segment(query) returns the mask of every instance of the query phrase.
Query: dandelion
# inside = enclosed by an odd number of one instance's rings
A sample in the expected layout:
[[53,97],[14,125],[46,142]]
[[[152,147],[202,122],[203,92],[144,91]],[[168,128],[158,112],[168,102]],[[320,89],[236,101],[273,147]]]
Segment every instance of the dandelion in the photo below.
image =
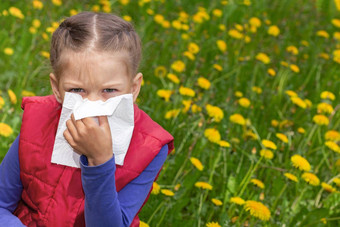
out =
[[179,84],[180,80],[179,79],[175,74],[169,73],[167,74],[167,78],[176,84]]
[[199,86],[204,89],[207,90],[210,88],[211,84],[209,80],[203,77],[199,77],[197,81]]
[[57,6],[61,6],[62,5],[62,1],[60,0],[52,0],[52,3]]
[[288,143],[288,139],[286,135],[281,133],[276,133],[276,137],[280,139],[282,142],[287,143]]
[[340,133],[338,131],[332,130],[330,130],[325,133],[325,138],[326,140],[335,141],[340,141]]
[[12,135],[13,134],[13,130],[8,124],[0,122],[0,136],[8,137]]
[[2,109],[5,103],[4,99],[0,96],[0,111]]
[[340,186],[340,178],[334,178],[333,181],[339,188]]
[[266,188],[265,187],[264,183],[261,181],[257,179],[251,179],[251,181],[250,182],[262,189]]
[[9,10],[9,12],[11,15],[20,19],[23,19],[24,17],[24,16],[21,11],[21,10],[15,7],[10,7]]
[[331,193],[336,191],[336,189],[330,185],[324,182],[322,182],[321,185],[322,188],[326,191]]
[[270,63],[270,59],[267,54],[260,52],[262,53],[258,53],[255,58],[260,61],[264,63],[264,64],[268,64]]
[[208,104],[204,107],[206,107],[207,112],[210,117],[215,118],[213,119],[217,122],[219,122],[223,119],[224,115],[224,114],[221,108],[219,108],[219,107]]
[[243,205],[245,202],[242,198],[238,197],[231,197],[230,200],[230,202],[238,205]]
[[194,157],[191,157],[190,160],[193,165],[200,171],[201,171],[205,168],[204,167],[200,161],[200,160]]
[[301,156],[296,154],[291,157],[291,161],[292,161],[294,167],[299,169],[302,170],[306,171],[310,171],[311,167],[309,163],[306,159]]
[[212,190],[213,186],[208,183],[204,182],[196,182],[195,185],[195,187],[209,190]]
[[222,10],[218,9],[214,9],[212,12],[213,15],[217,17],[221,17],[222,15]]
[[290,180],[296,182],[298,182],[298,178],[294,175],[290,173],[285,173],[284,176]]
[[131,22],[132,20],[131,16],[127,15],[124,15],[122,18],[126,21]]
[[275,150],[277,149],[277,147],[274,142],[271,141],[266,139],[263,139],[261,142],[264,147],[269,148]]
[[155,195],[159,194],[160,190],[160,187],[158,183],[154,182],[153,183],[151,194],[155,194]]
[[331,92],[327,91],[323,91],[320,96],[322,99],[326,99],[335,100],[335,95]]
[[251,215],[255,217],[260,219],[261,220],[266,221],[270,219],[271,214],[268,208],[260,202],[255,201],[251,200],[247,200],[249,201],[246,201],[244,206],[245,210],[250,212]]
[[156,67],[156,68],[154,72],[156,77],[165,77],[166,73],[167,73],[167,69],[163,66],[160,66]]
[[325,144],[327,147],[335,152],[340,153],[340,149],[339,145],[332,141],[326,141]]
[[261,20],[260,19],[256,17],[253,17],[249,19],[249,23],[252,27],[253,26],[257,28],[261,26]]
[[33,0],[32,4],[34,9],[39,9],[40,11],[43,7],[43,3],[41,1],[37,0]]
[[[321,58],[326,59],[324,60],[329,60],[330,58],[330,56],[326,53],[320,53],[319,56]],[[340,40],[340,33],[339,32],[335,32],[337,33],[334,33],[334,38],[338,40]]]
[[320,37],[322,37],[328,39],[329,37],[328,31],[327,33],[325,30],[320,30],[318,31],[317,31],[316,35]]
[[213,128],[209,128],[204,131],[204,136],[210,141],[214,143],[220,143],[218,142],[222,139],[221,138],[219,131]]
[[177,117],[180,111],[180,109],[175,109],[167,111],[165,115],[165,119],[168,119]]
[[174,192],[168,189],[161,189],[161,193],[165,195],[170,197],[174,196]]
[[150,226],[146,223],[142,221],[140,221],[139,227],[148,227]]
[[226,141],[222,140],[220,140],[219,143],[220,146],[223,147],[230,147],[230,143]]
[[278,121],[274,119],[272,121],[271,119],[271,124],[273,127],[277,127],[279,125],[279,121]]
[[203,111],[202,110],[202,108],[195,104],[194,103],[191,107],[192,112],[195,113]]
[[49,59],[50,57],[50,53],[46,51],[41,51],[40,54],[42,56]]
[[299,67],[297,65],[293,64],[292,64],[289,66],[292,71],[296,73],[299,73],[300,71]]
[[244,35],[237,30],[235,29],[231,29],[228,31],[228,35],[232,37],[232,38],[239,39],[243,39],[244,37]]
[[273,159],[274,154],[273,153],[271,150],[263,149],[261,149],[260,154],[260,156],[266,158],[264,159],[269,159],[269,160]]
[[184,107],[182,110],[184,113],[188,112],[191,106],[192,102],[191,100],[182,100],[182,105],[183,103]]
[[273,36],[275,37],[279,35],[280,33],[280,29],[277,27],[279,26],[273,25],[269,27],[267,33],[268,31],[268,34]]
[[183,61],[179,60],[178,60],[174,62],[173,62],[171,66],[171,68],[177,72],[183,72],[185,69],[185,65]]
[[164,89],[160,89],[157,91],[157,95],[162,98],[164,98],[167,103],[169,101],[171,96],[173,92],[174,91]]
[[305,133],[305,129],[301,127],[300,126],[297,130],[300,134],[304,134]]
[[9,88],[8,93],[9,97],[12,104],[16,104],[17,102],[17,98],[14,92],[10,89]]
[[315,174],[307,172],[305,172],[304,174],[303,172],[302,178],[308,183],[314,186],[318,186],[320,184],[320,180],[319,179]]
[[4,52],[5,54],[10,56],[13,55],[14,52],[12,48],[7,47],[7,48],[4,49]]
[[317,109],[319,113],[326,113],[330,114],[332,113],[334,109],[333,109],[332,105],[331,105],[327,103],[320,103],[317,105]]
[[221,200],[213,198],[211,199],[212,203],[213,203],[217,206],[221,206],[223,204]]
[[240,105],[241,106],[245,108],[248,108],[250,105],[250,100],[246,98],[242,98],[238,100],[238,102]]
[[185,51],[183,54],[184,56],[193,61],[194,59],[195,61],[195,56],[190,52],[189,51]]
[[35,93],[30,91],[24,90],[21,92],[21,95],[24,97],[28,97],[35,96]]
[[214,64],[213,67],[215,69],[218,71],[222,71],[223,70],[222,66],[218,64]]
[[194,54],[198,53],[200,49],[198,45],[196,43],[190,42],[188,45],[188,49],[190,53]]
[[206,225],[206,227],[221,227],[221,225],[220,225],[216,222],[208,222]]
[[332,19],[331,22],[333,25],[339,28],[340,28],[340,20],[338,19]]
[[241,125],[245,125],[246,124],[246,120],[244,118],[241,114],[236,114],[238,113],[231,115],[229,118],[230,121],[237,124]]
[[227,45],[225,41],[223,40],[217,40],[216,42],[218,49],[222,52],[226,52],[227,48]]
[[321,115],[321,114],[319,115],[315,115],[313,118],[313,120],[316,124],[321,125],[327,125],[329,124],[329,120],[325,115]]
[[304,99],[304,103],[305,102],[307,108],[310,108],[312,106],[312,102],[308,99]]
[[286,51],[294,55],[297,55],[299,53],[298,49],[294,46],[290,45],[292,46],[288,46],[286,49]]
[[276,76],[276,73],[274,69],[273,68],[269,68],[267,71],[268,74],[273,77]]
[[179,93],[184,96],[188,96],[193,97],[195,96],[195,91],[193,89],[186,87],[181,86],[179,89]]
[[261,94],[262,92],[262,88],[255,86],[252,87],[252,91],[253,91],[258,94]]

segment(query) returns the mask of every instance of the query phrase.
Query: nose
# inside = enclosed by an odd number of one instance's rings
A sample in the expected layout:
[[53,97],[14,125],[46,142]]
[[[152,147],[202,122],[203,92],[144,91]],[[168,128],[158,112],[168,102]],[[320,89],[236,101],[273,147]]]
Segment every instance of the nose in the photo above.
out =
[[95,93],[90,93],[85,97],[82,98],[86,98],[91,101],[95,101],[100,100],[105,101],[102,99],[104,98],[99,95]]

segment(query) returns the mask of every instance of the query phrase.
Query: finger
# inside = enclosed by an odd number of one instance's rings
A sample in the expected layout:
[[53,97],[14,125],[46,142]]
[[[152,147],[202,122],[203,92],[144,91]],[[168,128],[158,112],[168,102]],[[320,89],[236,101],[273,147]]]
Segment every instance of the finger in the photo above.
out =
[[98,124],[95,119],[94,117],[89,117],[81,119],[84,125],[87,126],[98,126]]
[[83,124],[82,119],[78,120],[75,120],[73,112],[71,115],[71,119],[75,127],[79,129],[84,126],[84,122]]
[[69,120],[66,121],[66,126],[68,131],[73,138],[75,138],[77,136],[78,132],[77,128],[75,127],[77,126],[75,126],[73,121],[69,119]]
[[99,125],[102,126],[109,126],[108,117],[106,116],[98,116]]
[[76,145],[71,134],[70,133],[68,129],[66,129],[63,134],[63,135],[66,140],[70,145],[72,148],[75,148]]

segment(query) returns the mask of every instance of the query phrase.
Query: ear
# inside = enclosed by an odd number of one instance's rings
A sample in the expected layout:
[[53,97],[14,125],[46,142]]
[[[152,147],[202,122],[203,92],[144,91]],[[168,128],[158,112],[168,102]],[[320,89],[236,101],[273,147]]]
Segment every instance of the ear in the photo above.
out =
[[58,86],[59,85],[58,80],[54,74],[52,73],[50,73],[49,78],[50,78],[50,82],[53,93],[56,99],[59,103],[62,103],[61,95],[59,91]]
[[132,87],[133,101],[135,102],[139,94],[140,90],[143,77],[142,73],[138,73],[133,79],[132,83]]

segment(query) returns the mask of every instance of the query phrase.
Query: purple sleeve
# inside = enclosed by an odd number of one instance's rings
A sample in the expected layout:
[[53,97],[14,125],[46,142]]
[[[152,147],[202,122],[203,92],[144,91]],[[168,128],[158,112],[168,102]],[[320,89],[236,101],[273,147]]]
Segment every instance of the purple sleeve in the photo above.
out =
[[20,178],[20,170],[18,154],[19,135],[13,143],[2,162],[0,165],[0,226],[14,226],[12,227],[25,226],[21,222],[16,216],[12,214],[16,208],[18,203],[21,198],[22,188],[22,184]]
[[159,153],[141,174],[117,193],[115,183],[115,170],[116,170],[114,157],[102,165],[91,167],[87,165],[87,160],[85,156],[81,156],[81,167],[83,188],[85,193],[85,218],[86,226],[129,226],[145,200],[152,186],[154,180],[165,161],[168,151],[168,146],[166,145],[161,148]]

